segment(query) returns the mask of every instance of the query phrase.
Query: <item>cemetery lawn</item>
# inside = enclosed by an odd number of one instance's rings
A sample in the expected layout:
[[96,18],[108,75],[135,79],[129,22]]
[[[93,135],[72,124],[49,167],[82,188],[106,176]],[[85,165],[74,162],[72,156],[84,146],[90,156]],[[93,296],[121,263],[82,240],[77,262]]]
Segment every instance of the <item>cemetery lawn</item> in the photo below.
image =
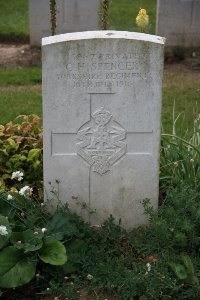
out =
[[199,100],[200,94],[200,73],[192,72],[168,71],[164,70],[163,91],[163,95],[162,118],[162,123],[164,132],[172,133],[173,121],[173,107],[175,110],[175,119],[180,113],[181,115],[176,125],[178,135],[183,135],[187,129],[190,133],[193,128],[194,119],[196,118],[200,108],[200,104]]
[[0,41],[17,41],[19,40],[24,41],[28,41],[28,0],[10,0],[6,1],[0,1]]
[[41,84],[42,79],[41,76],[41,68],[37,67],[16,67],[14,68],[0,68],[0,85],[5,87],[6,86],[8,87],[9,85],[14,86],[28,86],[36,84]]

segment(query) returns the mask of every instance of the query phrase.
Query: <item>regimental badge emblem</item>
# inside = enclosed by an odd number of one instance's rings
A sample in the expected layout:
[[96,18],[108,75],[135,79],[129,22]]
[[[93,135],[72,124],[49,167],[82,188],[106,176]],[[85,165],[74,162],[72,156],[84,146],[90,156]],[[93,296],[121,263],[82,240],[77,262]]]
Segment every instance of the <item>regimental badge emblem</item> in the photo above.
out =
[[81,156],[92,168],[93,171],[98,173],[102,175],[110,170],[112,165],[114,165],[121,157],[125,155],[127,147],[126,140],[126,130],[116,121],[114,119],[111,112],[102,107],[94,112],[91,117],[90,121],[86,123],[78,130],[77,135],[78,142],[77,143],[77,154]]

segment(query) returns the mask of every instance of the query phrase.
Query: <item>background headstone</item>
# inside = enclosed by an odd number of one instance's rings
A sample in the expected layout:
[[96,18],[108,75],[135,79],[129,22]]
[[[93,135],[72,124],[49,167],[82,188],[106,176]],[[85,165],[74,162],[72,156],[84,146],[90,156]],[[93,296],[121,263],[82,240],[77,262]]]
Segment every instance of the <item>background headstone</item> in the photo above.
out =
[[195,47],[200,47],[200,0],[157,0],[157,18],[156,33],[167,38],[166,43],[167,46],[172,46]]
[[[43,39],[43,90],[44,132],[44,185],[47,199],[51,198],[51,187],[48,182],[55,183],[55,180],[59,180],[59,198],[62,203],[68,202],[71,208],[93,224],[99,224],[112,214],[117,221],[122,220],[122,226],[128,229],[146,222],[141,201],[145,198],[150,198],[152,204],[156,209],[158,202],[159,163],[161,99],[164,39],[160,37],[137,33],[110,31],[97,31],[59,35]],[[75,197],[86,204],[90,210],[96,210],[96,214],[90,214],[76,205]]]
[[[76,32],[90,30],[97,30],[99,27],[99,8],[100,0],[57,0],[57,24],[56,33],[59,34],[69,32]],[[50,0],[29,0],[29,19],[30,41],[30,45],[40,46],[42,37],[51,36],[50,10]]]

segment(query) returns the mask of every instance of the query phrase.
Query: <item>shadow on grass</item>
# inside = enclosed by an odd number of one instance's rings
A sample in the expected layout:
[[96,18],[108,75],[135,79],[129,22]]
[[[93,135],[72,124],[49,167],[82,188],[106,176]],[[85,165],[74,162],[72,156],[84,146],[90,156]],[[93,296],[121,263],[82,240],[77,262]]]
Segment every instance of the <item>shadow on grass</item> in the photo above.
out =
[[10,44],[8,43],[24,44],[29,43],[30,40],[29,35],[25,34],[17,34],[14,32],[12,32],[8,34],[0,33],[0,43],[6,43]]

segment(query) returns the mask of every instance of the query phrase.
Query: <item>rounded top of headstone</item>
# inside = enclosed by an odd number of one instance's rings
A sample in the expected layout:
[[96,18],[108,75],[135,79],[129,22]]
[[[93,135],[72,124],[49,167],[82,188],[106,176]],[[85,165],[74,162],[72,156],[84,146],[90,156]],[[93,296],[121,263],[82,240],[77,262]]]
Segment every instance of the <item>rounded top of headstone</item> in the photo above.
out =
[[145,41],[160,44],[165,44],[165,38],[159,36],[142,33],[134,32],[122,31],[106,30],[102,30],[100,31],[91,31],[79,32],[62,34],[46,37],[42,39],[42,46],[71,41],[85,40],[98,39],[123,39],[132,40]]

